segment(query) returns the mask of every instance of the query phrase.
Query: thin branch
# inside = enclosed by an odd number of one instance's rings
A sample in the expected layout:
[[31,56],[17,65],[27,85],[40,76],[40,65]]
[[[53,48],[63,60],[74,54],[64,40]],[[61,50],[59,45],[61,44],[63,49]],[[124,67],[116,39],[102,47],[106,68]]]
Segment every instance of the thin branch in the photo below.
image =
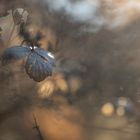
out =
[[35,127],[34,125],[33,129],[36,129],[38,133],[39,138],[40,140],[44,140],[43,136],[42,135],[38,124],[36,118],[34,114],[33,116],[34,121],[35,123]]
[[12,30],[9,36],[9,38],[7,42],[7,47],[9,45],[13,34],[16,26],[15,23],[12,28]]

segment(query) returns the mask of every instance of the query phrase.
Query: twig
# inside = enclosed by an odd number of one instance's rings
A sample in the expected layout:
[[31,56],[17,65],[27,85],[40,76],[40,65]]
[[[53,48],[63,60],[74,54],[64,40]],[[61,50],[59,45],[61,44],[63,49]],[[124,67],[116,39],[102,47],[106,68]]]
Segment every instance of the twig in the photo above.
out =
[[34,125],[33,129],[36,129],[38,133],[39,138],[40,140],[44,140],[43,136],[42,136],[38,123],[37,125],[37,121],[35,115],[33,115],[34,123],[35,121],[35,127]]
[[13,34],[16,26],[15,23],[12,28],[12,30],[10,34],[9,38],[7,42],[7,47],[9,45]]

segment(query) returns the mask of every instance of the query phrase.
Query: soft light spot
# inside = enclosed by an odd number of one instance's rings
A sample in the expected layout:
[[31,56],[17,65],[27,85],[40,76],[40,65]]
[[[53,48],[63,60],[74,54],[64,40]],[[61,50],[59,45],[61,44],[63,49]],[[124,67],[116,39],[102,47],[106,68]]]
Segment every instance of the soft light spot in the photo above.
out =
[[114,111],[114,107],[112,103],[108,102],[109,103],[104,104],[101,109],[102,114],[105,116],[109,117],[110,115],[111,117]]
[[125,114],[125,108],[123,106],[119,106],[116,111],[116,114],[119,116],[124,116]]

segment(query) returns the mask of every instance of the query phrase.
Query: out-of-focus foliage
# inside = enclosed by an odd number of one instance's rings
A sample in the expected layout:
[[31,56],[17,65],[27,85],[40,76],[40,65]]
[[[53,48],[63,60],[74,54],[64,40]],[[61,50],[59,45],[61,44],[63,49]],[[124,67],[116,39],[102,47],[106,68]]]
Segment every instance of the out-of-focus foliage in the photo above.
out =
[[38,84],[38,92],[40,97],[44,97],[44,98],[49,96],[53,94],[54,93],[62,93],[67,94],[65,93],[71,92],[71,94],[76,94],[79,89],[80,89],[82,85],[81,84],[81,80],[79,78],[73,77],[69,77],[67,80],[63,73],[58,72],[60,73],[56,73],[51,77],[50,77],[42,82]]
[[52,93],[57,92],[61,92],[65,93],[68,92],[68,84],[63,75],[64,74],[58,73],[56,74],[42,82],[38,84],[38,92],[40,97],[47,97],[51,95]]

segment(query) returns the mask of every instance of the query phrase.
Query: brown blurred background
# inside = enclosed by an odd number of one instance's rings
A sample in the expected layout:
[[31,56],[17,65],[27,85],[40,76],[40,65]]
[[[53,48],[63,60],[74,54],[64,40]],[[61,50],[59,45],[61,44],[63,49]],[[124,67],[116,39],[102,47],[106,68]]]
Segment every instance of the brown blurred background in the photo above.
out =
[[23,38],[18,35],[19,25],[15,25],[11,12],[11,10],[21,12],[24,20],[29,20],[30,24],[29,29],[35,33],[39,30],[45,37],[40,41],[41,47],[54,53],[57,63],[52,77],[48,77],[45,81],[38,83],[29,78],[24,69],[25,60],[13,62],[5,66],[0,65],[0,140],[40,140],[37,130],[33,128],[35,125],[33,114],[35,116],[44,140],[133,140],[140,140],[140,61],[140,8],[140,4],[139,0],[127,1],[129,0],[74,0],[33,0],[29,1],[25,0],[17,1],[19,0],[0,0],[0,55],[5,49],[14,45],[18,45],[22,42]]

